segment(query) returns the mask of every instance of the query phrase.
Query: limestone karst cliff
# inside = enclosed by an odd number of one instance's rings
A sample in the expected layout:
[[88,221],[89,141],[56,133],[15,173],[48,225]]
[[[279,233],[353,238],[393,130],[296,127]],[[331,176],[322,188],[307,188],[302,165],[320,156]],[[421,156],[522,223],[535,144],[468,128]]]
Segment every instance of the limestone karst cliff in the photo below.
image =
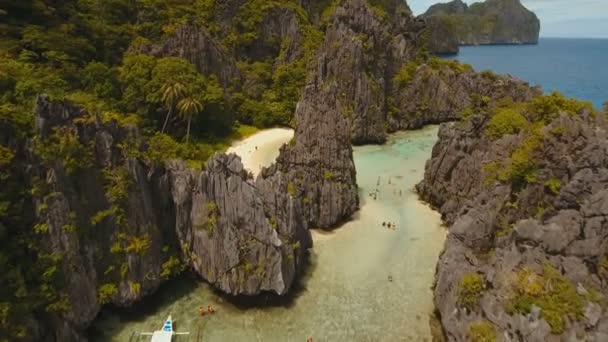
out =
[[540,30],[540,22],[536,15],[521,4],[520,0],[491,0],[475,3],[469,6],[461,0],[455,0],[448,3],[439,3],[432,6],[421,16],[428,21],[428,30],[429,48],[432,53],[447,54],[458,53],[458,45],[516,44],[537,44]]
[[452,61],[436,59],[432,59],[426,63],[422,64],[411,62],[404,66],[395,77],[395,85],[392,95],[392,106],[388,114],[387,123],[390,131],[396,131],[406,129],[416,129],[428,124],[434,124],[459,119],[482,108],[490,106],[497,101],[507,97],[517,101],[525,101],[541,94],[541,90],[537,87],[532,87],[528,83],[510,76],[498,75],[488,71],[479,73],[473,70],[471,66]]
[[33,155],[28,158],[28,175],[37,190],[34,195],[36,225],[42,253],[57,256],[56,264],[63,274],[63,286],[58,290],[70,304],[65,310],[49,315],[37,329],[39,339],[77,340],[79,335],[95,317],[101,306],[109,303],[119,306],[127,306],[156,290],[159,285],[184,268],[190,268],[215,287],[231,295],[255,295],[263,292],[286,293],[301,270],[306,251],[312,244],[301,202],[283,190],[288,186],[286,176],[280,172],[257,182],[250,177],[237,156],[217,154],[206,163],[203,171],[188,168],[182,161],[162,161],[152,156],[151,147],[140,137],[137,129],[87,111],[66,101],[52,101],[40,96],[37,105],[37,136],[33,143]]
[[422,197],[437,207],[450,227],[445,249],[439,260],[434,291],[434,301],[447,339],[461,341],[483,333],[488,338],[507,340],[541,341],[578,338],[601,341],[608,337],[607,317],[602,307],[606,299],[606,251],[607,237],[605,204],[608,199],[606,188],[607,125],[604,114],[594,111],[590,104],[567,99],[557,93],[536,98],[528,103],[503,102],[492,109],[478,112],[465,121],[441,125],[439,139],[427,164],[424,180],[416,187]]
[[[506,98],[523,103],[540,96],[540,90],[512,77],[476,72],[466,65],[429,58],[425,28],[433,21],[415,18],[402,0],[272,1],[216,0],[212,8],[176,8],[157,13],[145,7],[136,15],[140,31],[127,52],[143,54],[140,62],[127,65],[144,69],[135,81],[153,77],[155,68],[145,69],[148,58],[179,57],[187,60],[201,73],[219,81],[225,103],[213,104],[235,114],[239,121],[264,127],[294,124],[296,137],[282,148],[277,162],[252,180],[235,155],[217,154],[208,161],[200,160],[201,169],[160,154],[151,136],[134,126],[127,111],[115,113],[42,96],[37,101],[35,139],[9,136],[0,128],[0,141],[16,153],[14,169],[28,194],[24,216],[35,220],[28,228],[36,243],[26,256],[46,267],[41,274],[50,300],[43,307],[23,313],[33,340],[76,341],[103,305],[128,306],[154,292],[165,279],[187,267],[218,289],[232,295],[254,295],[266,292],[286,295],[296,280],[311,244],[309,228],[330,228],[352,216],[359,204],[351,144],[382,143],[390,132],[459,119],[467,120],[443,127],[424,181],[417,188],[426,200],[440,208],[452,230],[439,266],[435,300],[448,339],[465,340],[471,323],[491,323],[496,329],[519,336],[545,337],[564,316],[550,311],[549,319],[538,320],[548,314],[525,303],[514,309],[531,312],[524,320],[522,311],[503,320],[506,306],[496,304],[504,293],[496,274],[505,271],[550,291],[540,279],[543,271],[529,259],[547,259],[571,281],[591,276],[591,287],[581,281],[580,296],[604,291],[602,268],[604,264],[603,210],[604,124],[587,113],[560,116],[542,130],[548,155],[539,164],[535,182],[513,197],[513,186],[500,179],[487,190],[482,187],[481,160],[490,165],[484,172],[497,171],[501,157],[518,160],[508,152],[525,141],[522,118],[495,123],[499,127],[521,123],[499,139],[484,136],[491,119],[477,116],[502,106]],[[116,69],[124,73],[126,65],[87,65],[103,82],[81,80],[71,72],[86,64],[71,65],[64,55],[25,50],[21,57],[67,66],[61,75],[75,83],[63,91],[80,90],[86,84],[94,103],[102,97],[112,104],[139,100],[150,130],[161,130],[153,125],[169,111],[157,91],[137,93],[150,84],[110,77]],[[604,318],[590,295],[575,302],[574,323],[564,329],[567,334],[583,332],[583,318],[590,335],[602,340]],[[44,79],[50,68],[46,64],[33,82],[20,82],[1,74],[3,101],[24,93],[59,88],[66,82],[60,77]],[[469,279],[474,288],[496,286],[479,299],[480,306],[464,310],[456,304],[462,272],[472,273]],[[549,271],[547,278],[558,282],[573,296],[572,288]],[[482,7],[456,5],[458,13]],[[22,72],[11,62],[6,74]],[[582,226],[563,224],[570,221],[586,223]],[[488,33],[474,43],[495,37]],[[2,121],[9,111],[2,105]],[[487,207],[499,203],[502,211]],[[7,153],[2,148],[2,168]],[[5,87],[16,90],[5,96]],[[36,38],[24,43],[29,49]]]

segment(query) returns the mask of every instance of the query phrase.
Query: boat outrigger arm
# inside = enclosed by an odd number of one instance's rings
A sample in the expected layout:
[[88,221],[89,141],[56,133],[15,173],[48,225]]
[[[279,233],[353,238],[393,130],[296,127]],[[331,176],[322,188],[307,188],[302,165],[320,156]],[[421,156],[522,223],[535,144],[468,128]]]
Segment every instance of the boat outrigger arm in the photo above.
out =
[[173,322],[171,316],[169,316],[161,329],[154,332],[143,332],[139,334],[141,335],[148,336],[152,336],[150,342],[171,342],[172,336],[175,335],[186,335],[190,332],[175,332],[173,329]]

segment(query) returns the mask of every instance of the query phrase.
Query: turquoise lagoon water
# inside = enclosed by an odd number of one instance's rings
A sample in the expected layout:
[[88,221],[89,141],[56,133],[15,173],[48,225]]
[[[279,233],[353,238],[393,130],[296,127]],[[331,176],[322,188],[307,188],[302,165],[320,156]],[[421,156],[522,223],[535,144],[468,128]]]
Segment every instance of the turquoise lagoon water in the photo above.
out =
[[546,92],[558,90],[568,96],[593,102],[597,108],[601,108],[603,102],[608,101],[608,39],[541,38],[538,45],[528,45],[514,46],[510,45],[484,46],[468,46],[462,47],[458,56],[452,57],[462,62],[471,64],[478,70],[490,69],[498,73],[507,73],[536,85],[541,85]]
[[[437,260],[445,239],[445,232],[438,214],[419,201],[412,188],[423,176],[425,163],[437,138],[437,126],[417,131],[396,134],[383,146],[356,147],[354,153],[362,208],[352,220],[336,230],[328,233],[313,232],[315,242],[310,254],[310,263],[300,284],[301,289],[288,305],[259,308],[242,308],[225,301],[205,283],[192,280],[180,280],[166,286],[158,293],[144,300],[145,304],[129,313],[106,313],[95,323],[96,340],[128,341],[134,332],[157,330],[169,314],[173,316],[178,331],[189,331],[192,335],[175,338],[179,341],[221,341],[304,341],[311,336],[317,341],[430,341],[429,316],[433,310],[431,289]],[[219,309],[215,315],[199,317],[195,309],[210,304]],[[382,221],[396,222],[397,230],[390,230],[381,226]],[[375,200],[369,195],[377,189],[379,194]],[[143,337],[132,341],[146,341]]]

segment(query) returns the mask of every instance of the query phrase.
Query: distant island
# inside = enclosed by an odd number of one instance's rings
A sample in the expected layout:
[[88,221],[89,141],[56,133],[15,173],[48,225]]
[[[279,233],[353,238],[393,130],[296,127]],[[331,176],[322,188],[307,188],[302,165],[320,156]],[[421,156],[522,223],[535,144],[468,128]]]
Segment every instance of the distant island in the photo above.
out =
[[538,44],[540,22],[537,16],[521,4],[520,0],[488,0],[484,2],[476,3],[469,6],[461,0],[454,0],[448,3],[439,3],[430,7],[421,17],[427,20],[429,32],[429,51],[436,54],[457,54],[461,45],[525,44]]

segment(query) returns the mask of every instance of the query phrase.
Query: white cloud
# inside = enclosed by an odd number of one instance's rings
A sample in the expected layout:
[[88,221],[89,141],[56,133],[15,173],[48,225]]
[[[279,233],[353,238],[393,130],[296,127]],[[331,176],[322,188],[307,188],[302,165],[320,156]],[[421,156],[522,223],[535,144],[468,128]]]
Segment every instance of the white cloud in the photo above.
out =
[[[531,10],[535,12],[541,21],[541,36],[578,37],[608,37],[608,0],[522,0],[522,3]],[[423,13],[431,5],[438,2],[449,2],[446,0],[409,0],[408,3],[415,14]],[[477,1],[469,0],[464,0],[469,4]]]

